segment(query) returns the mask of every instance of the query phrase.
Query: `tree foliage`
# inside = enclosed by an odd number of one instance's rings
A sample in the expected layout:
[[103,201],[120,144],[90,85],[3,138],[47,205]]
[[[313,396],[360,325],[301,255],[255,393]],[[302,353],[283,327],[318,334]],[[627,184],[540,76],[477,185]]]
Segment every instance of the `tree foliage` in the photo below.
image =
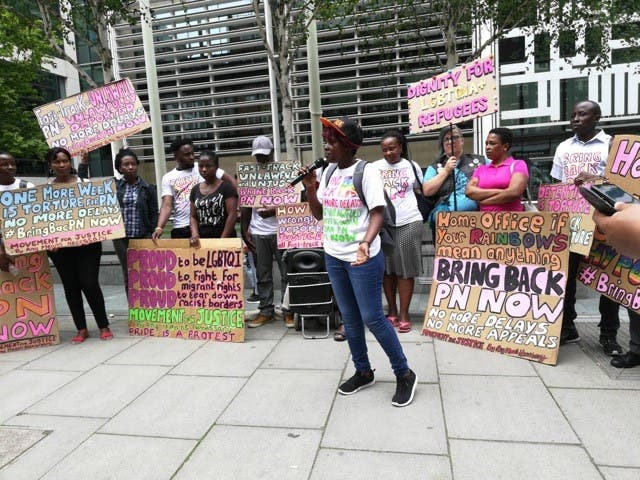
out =
[[95,89],[103,80],[94,78],[64,49],[64,43],[77,47],[81,45],[85,46],[98,58],[102,68],[104,84],[113,81],[113,59],[108,38],[108,29],[120,21],[126,21],[133,24],[139,19],[140,12],[135,1],[131,0],[33,0],[29,1],[19,0],[0,0],[8,5],[27,22],[37,19],[55,56],[65,60],[77,70],[81,78],[89,85]]
[[[353,12],[354,5],[348,1],[340,2],[329,0],[304,1],[296,0],[252,0],[253,9],[256,15],[258,26],[258,31],[274,70],[282,108],[283,126],[287,156],[288,160],[295,160],[292,100],[290,88],[290,78],[294,61],[300,50],[306,43],[310,22],[316,18],[325,19],[343,18]],[[268,2],[271,14],[270,22],[272,26],[273,42],[269,43],[265,24],[263,2]]]
[[[639,0],[478,0],[471,2],[467,0],[372,0],[365,2],[346,0],[352,5],[354,14],[362,17],[363,21],[357,23],[366,48],[373,48],[390,53],[396,45],[412,41],[420,41],[422,50],[431,63],[422,66],[430,69],[445,70],[478,57],[486,47],[503,38],[514,28],[520,28],[530,43],[542,38],[549,48],[570,51],[573,55],[584,56],[586,61],[583,67],[605,68],[614,63],[640,60],[637,48],[640,41]],[[478,25],[483,27],[484,35],[480,41],[470,42]],[[610,40],[618,41],[622,46],[612,55]]]
[[10,151],[14,156],[29,158],[41,156],[47,147],[35,117],[31,109],[41,103],[41,97],[34,85],[51,50],[41,25],[36,19],[29,19],[22,17],[6,6],[0,4],[0,38],[0,118],[2,118],[2,127],[0,131],[0,149]]

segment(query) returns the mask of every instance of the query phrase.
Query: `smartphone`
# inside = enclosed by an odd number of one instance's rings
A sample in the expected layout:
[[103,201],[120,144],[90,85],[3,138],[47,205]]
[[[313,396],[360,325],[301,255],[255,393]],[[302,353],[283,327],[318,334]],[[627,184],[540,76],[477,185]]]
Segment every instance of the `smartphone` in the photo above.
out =
[[579,186],[579,190],[583,197],[600,212],[609,216],[613,215],[616,211],[614,207],[615,203],[619,202],[626,203],[633,203],[640,204],[640,202],[637,198],[615,185],[606,183],[604,184],[584,184]]

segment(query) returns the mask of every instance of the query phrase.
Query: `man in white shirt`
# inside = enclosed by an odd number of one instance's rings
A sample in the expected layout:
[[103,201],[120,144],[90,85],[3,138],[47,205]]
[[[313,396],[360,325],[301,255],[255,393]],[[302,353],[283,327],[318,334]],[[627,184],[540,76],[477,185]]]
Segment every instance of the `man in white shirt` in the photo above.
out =
[[[596,125],[601,116],[601,108],[595,101],[585,100],[574,105],[571,120],[572,129],[575,135],[559,144],[556,150],[550,176],[562,182],[570,182],[582,171],[595,175],[603,175],[606,167],[611,139],[602,129],[597,129]],[[566,291],[565,292],[563,319],[560,344],[572,343],[581,340],[574,323],[577,314],[575,308],[576,296],[576,277],[582,255],[570,252]],[[620,325],[619,316],[619,304],[605,296],[601,295],[599,305],[601,320],[599,324],[600,330],[600,342],[605,353],[610,356],[622,354],[622,347],[617,343],[616,336]]]
[[[242,236],[249,248],[256,253],[257,288],[260,299],[259,308],[260,312],[254,319],[245,323],[250,328],[259,327],[274,320],[275,316],[273,279],[273,261],[275,257],[281,276],[281,289],[283,298],[287,283],[286,270],[282,258],[284,252],[277,248],[277,229],[276,208],[242,208]],[[273,145],[270,139],[260,135],[254,139],[252,146],[252,155],[258,163],[265,164],[273,162]],[[293,314],[283,307],[282,311],[285,325],[290,329],[294,326]]]

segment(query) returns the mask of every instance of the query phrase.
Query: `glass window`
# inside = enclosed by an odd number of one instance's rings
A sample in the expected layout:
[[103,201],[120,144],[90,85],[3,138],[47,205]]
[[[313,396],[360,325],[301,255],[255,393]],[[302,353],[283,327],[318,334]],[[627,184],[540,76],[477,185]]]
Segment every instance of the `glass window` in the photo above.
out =
[[517,110],[538,107],[538,86],[537,82],[531,82],[529,83],[511,85],[504,85],[500,87],[500,110]]
[[560,57],[565,58],[572,57],[576,55],[576,36],[575,32],[571,31],[564,31],[560,33],[558,39]]
[[499,41],[499,56],[501,64],[519,63],[525,61],[525,38],[521,35],[520,37],[506,38]]
[[535,36],[534,44],[535,72],[549,71],[550,67],[550,38],[548,34],[544,33]]
[[577,77],[579,78],[564,79],[560,80],[561,119],[569,120],[574,105],[578,102],[588,98],[588,79],[585,77]]

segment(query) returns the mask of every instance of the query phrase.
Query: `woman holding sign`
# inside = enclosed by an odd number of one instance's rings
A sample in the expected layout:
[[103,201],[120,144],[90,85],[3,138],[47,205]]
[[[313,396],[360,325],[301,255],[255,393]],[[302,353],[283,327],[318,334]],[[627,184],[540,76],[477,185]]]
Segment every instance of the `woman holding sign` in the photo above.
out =
[[191,235],[190,242],[192,246],[199,247],[199,238],[231,238],[236,237],[235,225],[237,217],[238,194],[234,186],[229,183],[217,178],[218,162],[218,157],[216,153],[209,151],[202,151],[200,155],[198,165],[199,173],[205,179],[193,187],[190,194],[190,225]]
[[[417,163],[402,158],[408,156],[405,136],[399,130],[389,130],[383,135],[380,145],[384,157],[374,163],[380,173],[384,189],[395,209],[395,227],[391,230],[396,246],[392,254],[385,257],[385,270],[383,287],[388,307],[387,318],[400,333],[408,333],[411,329],[409,308],[414,288],[414,278],[422,273],[421,246],[423,227],[423,219],[418,207],[414,188],[422,189],[422,171]],[[400,309],[398,312],[396,300],[397,293],[399,297]]]
[[526,162],[514,159],[509,152],[513,142],[513,135],[510,129],[504,128],[495,128],[490,130],[485,143],[486,156],[491,160],[489,164],[478,166],[467,186],[465,193],[469,198],[478,202],[480,211],[496,212],[503,211],[524,211],[522,203],[522,197],[526,189],[529,176]]
[[125,290],[128,296],[128,275],[127,252],[130,239],[151,238],[158,219],[158,203],[156,186],[148,183],[138,176],[139,159],[133,151],[127,148],[122,148],[117,154],[114,161],[115,168],[122,176],[116,183],[117,198],[120,206],[125,226],[126,237],[112,240],[114,248],[120,262],[124,276]]
[[[303,179],[312,213],[318,219],[324,219],[323,241],[326,265],[330,280],[346,330],[347,339],[356,371],[352,377],[340,385],[338,392],[343,395],[351,395],[375,383],[374,372],[370,364],[365,336],[365,324],[382,346],[390,362],[397,380],[396,392],[392,400],[392,405],[402,407],[412,403],[418,378],[409,367],[397,334],[385,317],[381,299],[384,262],[379,233],[382,226],[385,201],[379,170],[371,166],[360,170],[363,161],[354,157],[363,140],[362,128],[348,116],[332,121],[321,117],[324,128],[323,135],[325,139],[325,158],[331,165],[324,172],[318,188],[314,175],[305,175]],[[309,167],[303,167],[301,173],[309,173]],[[355,177],[362,181],[356,186]]]
[[[67,302],[77,329],[77,334],[71,339],[72,343],[82,343],[89,335],[83,303],[82,292],[85,296],[100,330],[100,339],[105,340],[113,339],[113,335],[109,327],[103,294],[98,281],[102,246],[99,241],[91,244],[74,247],[68,247],[47,251],[57,270],[62,281]],[[49,179],[48,184],[75,184],[82,181],[76,174],[72,166],[71,155],[65,148],[56,147],[47,151],[45,157],[54,177]]]

